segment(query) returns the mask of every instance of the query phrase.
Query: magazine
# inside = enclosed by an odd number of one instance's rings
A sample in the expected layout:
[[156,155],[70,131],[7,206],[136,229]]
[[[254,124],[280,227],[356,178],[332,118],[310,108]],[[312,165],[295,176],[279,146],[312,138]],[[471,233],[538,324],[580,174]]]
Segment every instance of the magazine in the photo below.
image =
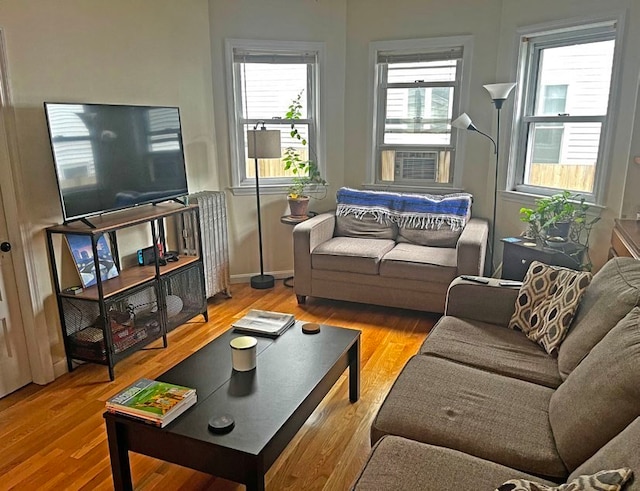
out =
[[252,309],[246,315],[232,324],[235,331],[246,333],[276,337],[284,332],[295,323],[295,319],[293,315],[289,314],[267,311],[258,310]]
[[[65,234],[66,240],[72,255],[81,280],[82,286],[85,288],[96,284],[96,278],[95,265],[91,237],[87,235],[71,234]],[[99,261],[100,273],[100,277],[102,281],[110,278],[117,277],[119,273],[104,235],[101,235],[97,241],[97,252]]]
[[196,390],[190,388],[143,378],[111,398],[106,403],[106,407],[109,412],[133,417],[157,426],[164,427],[197,402]]

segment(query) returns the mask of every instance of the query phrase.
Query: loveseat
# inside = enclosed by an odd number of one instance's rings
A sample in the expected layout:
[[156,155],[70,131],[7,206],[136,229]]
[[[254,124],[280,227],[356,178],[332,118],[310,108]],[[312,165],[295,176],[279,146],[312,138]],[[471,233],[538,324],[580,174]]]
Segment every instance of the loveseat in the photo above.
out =
[[294,248],[294,289],[299,303],[304,303],[309,296],[443,313],[447,288],[452,280],[459,275],[482,275],[487,244],[488,225],[485,220],[471,217],[471,195],[463,194],[436,196],[414,195],[369,191],[360,191],[344,188],[338,191],[337,211],[320,214],[297,225],[293,230]]
[[[406,364],[379,410],[371,429],[372,450],[369,459],[354,485],[355,490],[410,490],[495,489],[511,479],[523,479],[550,486],[600,471],[628,467],[636,474],[623,490],[640,491],[640,261],[630,258],[615,258],[604,265],[585,289],[566,336],[552,356],[518,329],[508,328],[522,294],[517,287],[504,287],[494,278],[486,286],[456,279],[449,288],[445,314],[434,327],[418,353]],[[548,489],[505,484],[501,489]]]

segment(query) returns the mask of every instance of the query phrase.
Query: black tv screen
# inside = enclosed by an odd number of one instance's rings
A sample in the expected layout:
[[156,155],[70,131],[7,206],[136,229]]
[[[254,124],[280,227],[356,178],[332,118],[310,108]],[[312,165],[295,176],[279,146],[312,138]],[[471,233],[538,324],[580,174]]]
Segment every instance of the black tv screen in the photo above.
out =
[[188,194],[179,109],[175,107],[162,107],[44,102],[45,109],[57,179],[65,221],[142,204],[160,202]]

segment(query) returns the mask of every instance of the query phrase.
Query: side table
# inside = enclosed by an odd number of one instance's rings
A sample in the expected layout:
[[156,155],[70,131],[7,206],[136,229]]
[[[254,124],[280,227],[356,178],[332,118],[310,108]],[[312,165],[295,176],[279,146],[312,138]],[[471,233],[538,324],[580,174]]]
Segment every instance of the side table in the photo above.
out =
[[[285,215],[280,218],[281,223],[294,226],[315,216],[319,213],[308,210],[308,215],[302,216],[289,215]],[[283,282],[284,285],[291,288],[294,286],[292,282],[295,277],[291,276],[284,279]]]
[[527,239],[516,237],[510,237],[501,239],[504,245],[503,256],[503,267],[501,277],[504,279],[522,281],[531,263],[536,260],[550,265],[566,267],[579,270],[584,250],[580,251],[581,246],[571,242],[562,245],[557,247],[550,247],[537,244]]

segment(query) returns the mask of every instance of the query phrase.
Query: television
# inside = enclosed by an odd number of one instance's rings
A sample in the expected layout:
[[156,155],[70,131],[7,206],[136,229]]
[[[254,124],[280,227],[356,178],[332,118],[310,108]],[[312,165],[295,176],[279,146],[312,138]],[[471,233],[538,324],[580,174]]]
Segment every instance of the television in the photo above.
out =
[[156,203],[188,195],[179,108],[173,107],[44,102],[44,106],[63,214],[65,222],[148,203]]

